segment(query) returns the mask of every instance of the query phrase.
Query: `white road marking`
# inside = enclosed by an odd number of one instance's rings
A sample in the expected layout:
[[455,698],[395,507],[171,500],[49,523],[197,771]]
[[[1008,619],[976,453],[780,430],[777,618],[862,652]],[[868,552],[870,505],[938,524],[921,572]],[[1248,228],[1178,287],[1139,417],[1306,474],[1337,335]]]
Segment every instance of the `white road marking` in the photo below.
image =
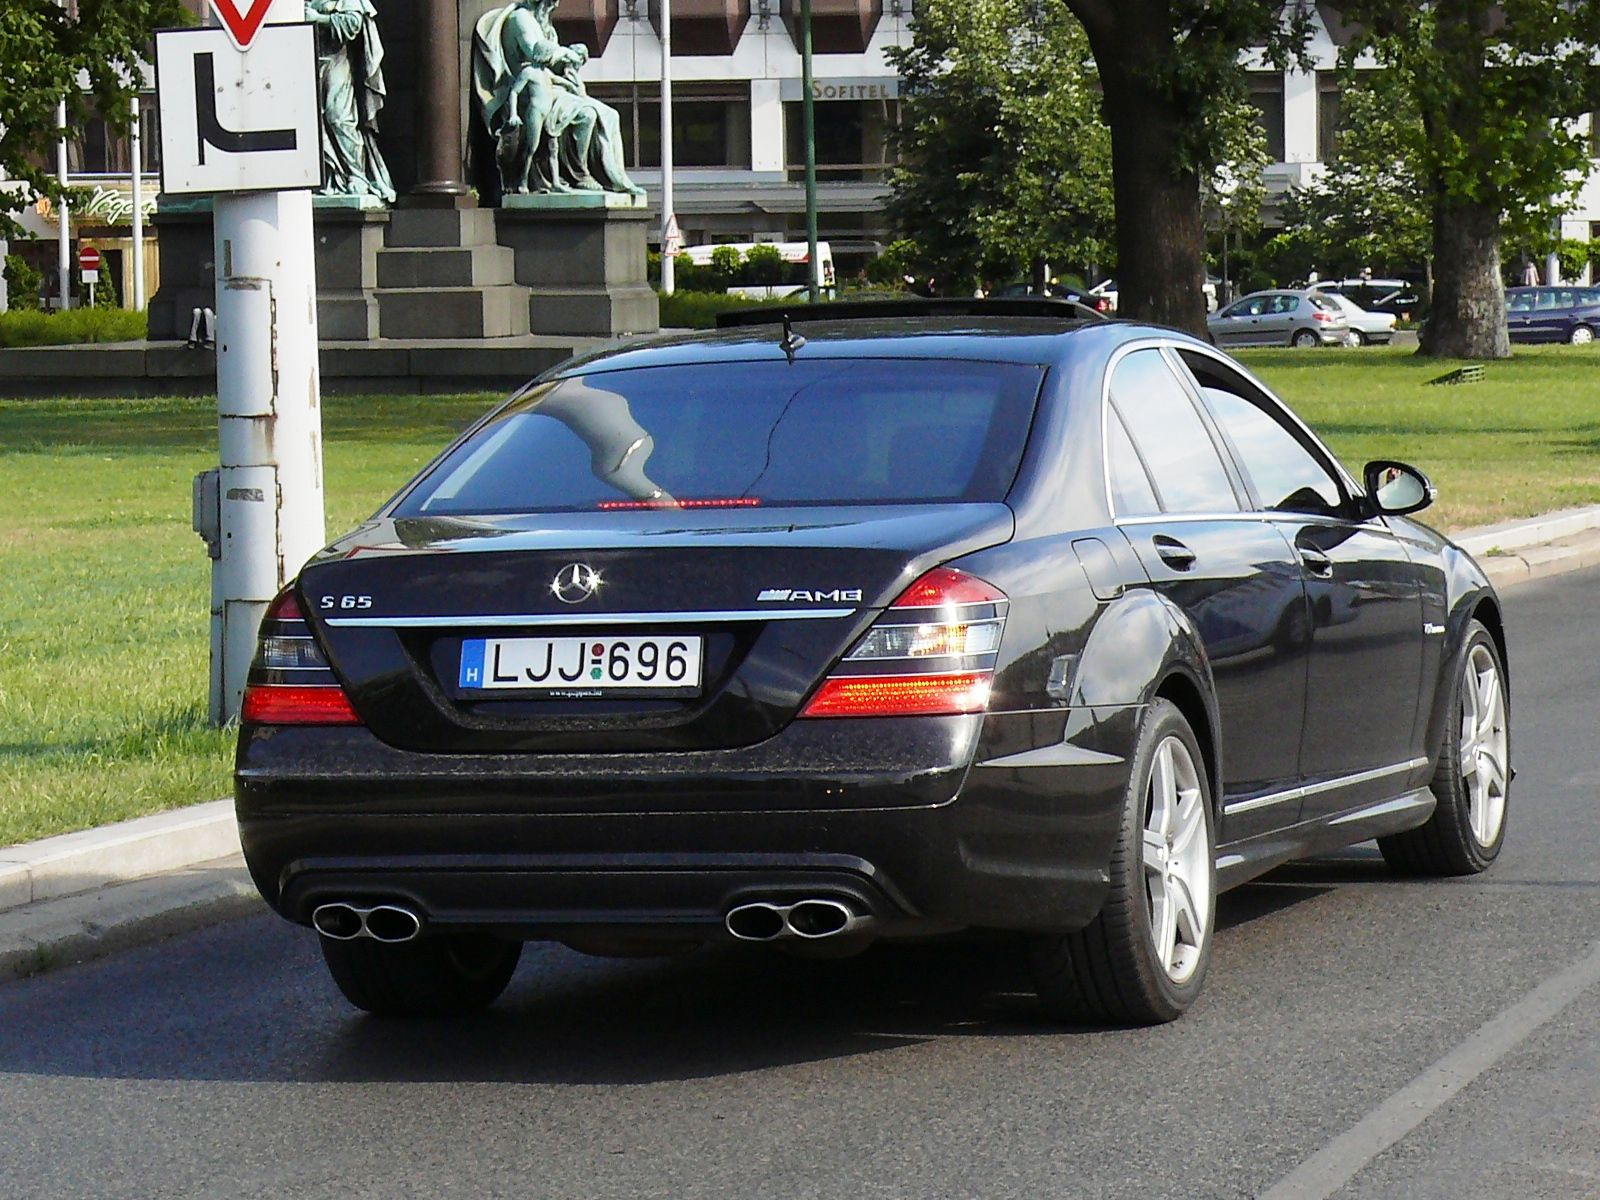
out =
[[1598,943],[1587,956],[1546,980],[1490,1020],[1433,1065],[1388,1098],[1350,1129],[1331,1141],[1258,1198],[1262,1200],[1328,1200],[1369,1163],[1407,1135],[1591,987],[1600,984],[1600,947]]

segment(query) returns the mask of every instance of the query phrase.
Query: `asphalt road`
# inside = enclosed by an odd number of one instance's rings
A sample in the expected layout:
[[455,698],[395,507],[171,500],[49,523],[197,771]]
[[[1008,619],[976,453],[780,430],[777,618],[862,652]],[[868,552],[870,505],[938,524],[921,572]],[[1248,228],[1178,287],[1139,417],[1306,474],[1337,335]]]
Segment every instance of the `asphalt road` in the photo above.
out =
[[312,937],[267,916],[242,920],[100,962],[0,986],[0,1194],[10,1197],[895,1197],[1254,1197],[1559,1198],[1600,1196],[1600,699],[1594,686],[1596,570],[1509,592],[1516,780],[1508,845],[1498,865],[1478,880],[1410,883],[1389,878],[1371,845],[1283,871],[1223,898],[1215,959],[1203,1001],[1178,1024],[1140,1032],[1058,1029],[1041,1022],[1010,952],[971,945],[893,949],[823,964],[726,950],[665,961],[595,961],[561,949],[531,948],[505,1000],[483,1018],[457,1024],[376,1022],[353,1014],[326,980]]

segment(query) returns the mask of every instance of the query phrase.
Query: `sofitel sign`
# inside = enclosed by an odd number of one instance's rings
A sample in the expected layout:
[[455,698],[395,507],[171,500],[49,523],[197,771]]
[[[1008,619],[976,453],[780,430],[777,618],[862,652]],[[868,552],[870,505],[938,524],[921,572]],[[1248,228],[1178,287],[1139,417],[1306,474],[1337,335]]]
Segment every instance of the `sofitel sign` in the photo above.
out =
[[[878,101],[899,99],[899,82],[897,78],[863,78],[813,79],[813,100],[818,101]],[[780,99],[785,102],[798,101],[803,98],[802,81],[797,79],[784,79],[780,85]]]

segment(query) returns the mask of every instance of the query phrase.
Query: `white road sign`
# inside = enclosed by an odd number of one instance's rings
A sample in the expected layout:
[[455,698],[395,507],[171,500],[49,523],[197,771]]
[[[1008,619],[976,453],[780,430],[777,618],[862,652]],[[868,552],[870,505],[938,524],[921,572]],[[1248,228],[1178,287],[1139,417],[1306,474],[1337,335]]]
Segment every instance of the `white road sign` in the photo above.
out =
[[229,34],[220,28],[159,31],[156,35],[155,50],[161,133],[162,191],[173,195],[319,188],[322,178],[318,94],[313,26],[298,23],[265,25],[254,36],[247,51],[239,50]]

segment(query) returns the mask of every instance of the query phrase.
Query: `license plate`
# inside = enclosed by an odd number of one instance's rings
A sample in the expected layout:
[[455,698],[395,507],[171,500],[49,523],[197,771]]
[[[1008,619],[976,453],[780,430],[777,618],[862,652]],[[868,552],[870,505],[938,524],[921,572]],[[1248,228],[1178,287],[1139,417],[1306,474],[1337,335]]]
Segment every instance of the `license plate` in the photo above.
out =
[[702,669],[702,639],[697,636],[646,637],[632,636],[603,636],[595,637],[532,637],[465,639],[462,644],[458,687],[470,691],[514,690],[540,692],[560,697],[583,698],[624,694],[686,696],[699,694]]

